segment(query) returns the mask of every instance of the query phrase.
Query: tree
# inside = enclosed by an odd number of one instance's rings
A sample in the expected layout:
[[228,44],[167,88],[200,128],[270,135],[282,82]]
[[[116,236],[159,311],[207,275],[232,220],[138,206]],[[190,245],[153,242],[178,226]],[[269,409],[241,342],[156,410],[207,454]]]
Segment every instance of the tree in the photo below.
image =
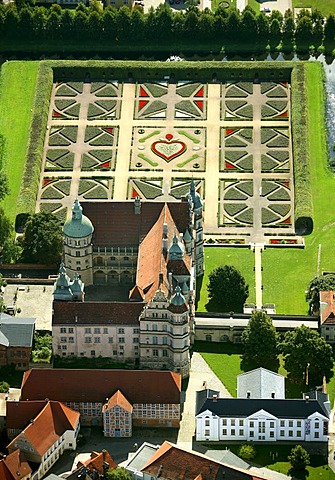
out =
[[333,43],[335,38],[335,18],[333,15],[329,15],[329,16],[326,21],[324,28],[324,39],[325,43]]
[[0,252],[1,252],[4,246],[5,242],[9,240],[12,235],[13,231],[13,227],[11,222],[7,216],[5,215],[5,211],[1,206],[0,208]]
[[1,381],[0,384],[0,393],[8,393],[10,386],[7,382],[3,381]]
[[253,459],[255,457],[256,453],[255,447],[249,444],[244,444],[239,448],[238,455],[243,459],[249,461]]
[[313,28],[312,21],[310,16],[304,16],[298,20],[297,23],[295,35],[296,45],[298,51],[304,52],[308,50],[310,46],[312,40],[313,32]]
[[123,467],[118,467],[115,469],[110,469],[106,472],[105,476],[106,480],[131,480],[132,477],[130,473]]
[[22,256],[24,261],[31,263],[59,263],[62,251],[62,231],[60,222],[57,217],[51,213],[45,212],[41,212],[30,216],[26,224],[22,243],[23,251]]
[[245,330],[242,332],[242,342],[244,345],[243,361],[250,365],[253,367],[276,367],[277,359],[277,335],[271,319],[265,312],[259,311],[254,311]]
[[290,455],[288,456],[288,460],[294,470],[302,471],[303,470],[310,464],[310,457],[307,451],[300,445],[296,445],[291,451]]
[[209,274],[208,295],[213,306],[223,309],[223,311],[228,311],[232,310],[237,311],[241,311],[244,303],[249,294],[249,288],[242,274],[233,266],[225,265],[217,268]]
[[2,201],[6,195],[8,195],[10,191],[9,186],[8,179],[4,171],[0,171],[0,201]]
[[306,296],[306,299],[309,303],[309,314],[319,314],[320,305],[319,298],[319,292],[324,291],[335,290],[335,274],[329,274],[321,276],[317,277],[314,277],[312,281],[310,282]]
[[324,375],[328,381],[333,375],[332,369],[334,360],[331,347],[319,333],[303,325],[291,331],[286,332],[283,340],[279,346],[279,349],[284,356],[285,368],[289,373],[288,377],[297,383],[302,383],[304,379],[306,385],[318,386],[322,384]]

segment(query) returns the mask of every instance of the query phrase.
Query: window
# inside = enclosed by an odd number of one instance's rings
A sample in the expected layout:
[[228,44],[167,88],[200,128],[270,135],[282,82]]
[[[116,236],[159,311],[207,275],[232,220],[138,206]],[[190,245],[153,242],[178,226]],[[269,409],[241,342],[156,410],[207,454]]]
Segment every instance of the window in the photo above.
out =
[[168,351],[164,349],[162,353],[163,358],[164,357],[168,357]]
[[74,331],[74,329],[72,327],[68,329],[68,333],[73,333]]
[[163,345],[167,345],[168,341],[167,343],[167,337],[163,337],[162,340]]
[[206,418],[205,421],[205,426],[210,426],[210,420]]
[[103,332],[104,334],[108,334],[108,328],[103,328]]
[[60,329],[60,333],[66,333],[66,328],[62,327]]
[[274,438],[274,431],[270,431],[269,436],[271,437],[269,438]]
[[298,420],[297,423],[297,427],[301,427],[301,421]]
[[294,421],[290,420],[289,420],[288,424],[289,422],[289,427],[292,428],[293,426],[293,422]]
[[74,343],[74,337],[69,337],[69,343]]
[[316,421],[314,427],[315,425],[315,429],[319,429],[319,423],[320,422]]
[[66,343],[67,339],[66,337],[61,337],[60,340],[61,343]]
[[86,327],[85,330],[85,334],[87,334],[91,333],[91,328],[90,327]]
[[124,350],[124,346],[122,345],[119,346],[120,351],[123,351]]
[[239,420],[239,426],[243,426],[244,423],[243,420]]
[[284,427],[285,426],[285,422],[286,421],[282,420],[280,422],[280,427]]
[[231,432],[231,436],[235,436],[235,429],[232,429]]
[[250,431],[249,435],[251,436],[249,437],[254,437],[254,431]]
[[227,435],[227,429],[223,429],[222,431],[222,435]]
[[301,437],[301,433],[303,433],[299,430],[297,430],[296,435],[297,437]]
[[94,337],[94,343],[100,343],[100,337]]
[[108,340],[109,343],[113,343],[113,337],[109,337]]
[[95,327],[94,330],[94,334],[100,334],[100,328],[99,327]]
[[158,344],[158,338],[159,337],[155,336],[153,338],[153,344],[156,345]]
[[91,356],[95,356],[95,350],[91,350]]
[[133,331],[134,334],[139,334],[140,333],[140,329],[138,328],[134,328]]
[[92,343],[92,338],[90,337],[85,337],[85,343]]
[[212,335],[206,335],[206,340],[207,342],[211,342],[212,340]]
[[205,431],[205,436],[209,436],[210,435],[210,431],[211,430],[207,429]]
[[235,421],[233,418],[231,421],[231,425],[234,426],[235,426]]
[[[125,256],[123,258],[124,261],[129,261],[129,257]],[[125,3],[128,4],[128,1]]]
[[280,435],[281,437],[285,436],[285,431],[284,430],[280,430]]
[[67,346],[66,345],[62,345],[62,350],[67,350]]
[[242,436],[244,435],[244,430],[242,429],[239,430],[239,435]]
[[133,338],[133,343],[139,343],[139,338],[137,337],[135,338]]
[[290,429],[288,433],[289,437],[293,437],[293,431],[291,430]]
[[158,357],[158,350],[156,349],[153,350],[153,355],[154,357]]
[[314,432],[314,438],[319,438],[319,432]]
[[125,343],[125,338],[123,337],[119,337],[118,339],[118,343]]
[[222,419],[222,425],[225,426],[227,425],[227,419]]
[[167,325],[163,324],[163,331],[167,331]]
[[124,333],[124,328],[118,328],[118,333],[120,334],[124,334],[125,332]]
[[270,428],[274,428],[275,426],[275,422],[274,421],[270,421]]
[[249,425],[252,429],[254,426],[254,421],[250,421]]

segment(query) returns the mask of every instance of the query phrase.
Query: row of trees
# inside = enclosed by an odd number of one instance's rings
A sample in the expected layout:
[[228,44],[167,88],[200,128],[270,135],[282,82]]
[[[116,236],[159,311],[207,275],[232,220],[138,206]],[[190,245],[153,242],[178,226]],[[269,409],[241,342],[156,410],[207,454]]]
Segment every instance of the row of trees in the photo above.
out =
[[256,311],[252,315],[247,327],[242,334],[242,340],[244,347],[244,352],[242,360],[244,364],[244,368],[250,368],[265,367],[278,371],[278,354],[283,356],[285,369],[289,372],[288,377],[292,382],[300,384],[304,383],[311,386],[322,385],[324,376],[328,380],[332,377],[333,373],[332,371],[334,362],[332,348],[318,332],[312,330],[304,325],[286,333],[283,337],[279,336],[276,331],[269,316],[260,311]]
[[[190,6],[186,12],[174,12],[167,3],[160,5],[156,10],[152,9],[145,15],[141,7],[130,8],[126,6],[116,9],[110,6],[102,10],[97,2],[92,2],[88,8],[81,2],[74,11],[54,4],[49,9],[39,6],[34,6],[26,2],[17,2],[17,5],[11,3],[0,6],[0,39],[6,39],[21,43],[29,41],[43,42],[46,46],[59,41],[71,40],[72,45],[82,42],[96,44],[102,40],[112,46],[114,42],[133,45],[142,42],[149,44],[153,41],[161,45],[191,41],[193,45],[204,42],[214,46],[240,45],[252,52],[252,48],[264,49],[269,45],[273,48],[280,46],[284,51],[291,52],[296,44],[298,50],[305,50],[312,45],[317,49],[321,44],[332,45],[335,37],[335,18],[331,15],[325,20],[319,11],[310,12],[303,10],[295,20],[292,13],[289,9],[284,16],[278,11],[274,11],[268,16],[263,12],[256,14],[249,6],[241,13],[233,8],[227,9],[220,7],[214,12],[208,9],[201,11],[196,6]],[[63,49],[67,48],[63,42]]]

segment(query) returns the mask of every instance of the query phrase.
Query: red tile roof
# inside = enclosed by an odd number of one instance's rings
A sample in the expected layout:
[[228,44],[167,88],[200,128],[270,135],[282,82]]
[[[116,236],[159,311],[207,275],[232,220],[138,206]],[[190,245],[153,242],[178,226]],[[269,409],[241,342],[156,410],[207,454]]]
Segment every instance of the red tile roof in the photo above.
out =
[[75,470],[67,478],[71,480],[72,476],[75,478],[79,478],[75,475],[78,474],[81,468],[84,467],[90,471],[96,471],[102,475],[105,471],[105,466],[108,469],[113,469],[117,468],[117,465],[112,458],[108,451],[104,450],[99,453],[95,451],[91,453],[91,458],[83,462],[79,461]]
[[194,480],[204,478],[207,480],[220,480],[224,478],[227,480],[251,480],[260,477],[254,477],[251,472],[242,469],[217,462],[196,452],[184,450],[169,442],[165,441],[141,470],[145,474],[160,478],[160,480],[183,479]]
[[26,426],[30,424],[31,420],[35,418],[45,406],[47,404],[47,400],[41,400],[37,401],[36,400],[32,401],[6,401],[6,425],[7,429],[23,430]]
[[0,480],[23,480],[33,473],[24,455],[21,451],[17,449],[5,457],[0,461]]
[[24,373],[21,389],[21,399],[43,399],[47,398],[65,402],[100,402],[104,403],[107,398],[114,394],[117,390],[121,390],[131,404],[144,403],[157,403],[180,404],[181,374],[165,371],[125,370],[49,369],[32,369]]
[[40,456],[43,456],[54,443],[68,430],[75,430],[76,427],[79,421],[80,414],[69,408],[57,401],[49,401],[45,406],[29,425],[6,447],[11,451],[15,448],[15,444],[20,437],[27,439],[30,444]]
[[76,322],[79,325],[105,325],[109,324],[118,325],[139,325],[139,317],[143,309],[145,304],[141,302],[56,302],[53,303],[53,314],[52,325],[59,325],[68,324],[75,325]]
[[114,407],[115,406],[119,406],[123,408],[125,410],[131,413],[133,409],[133,407],[123,394],[122,394],[119,389],[108,401],[103,407],[103,410],[109,410],[109,409]]
[[[83,212],[91,221],[95,229],[93,237],[93,243],[97,246],[137,246],[150,230],[157,220],[165,204],[162,202],[153,202],[147,201],[141,203],[141,213],[136,215],[134,212],[134,201],[126,201],[124,202],[84,202],[81,204],[83,208]],[[189,206],[187,202],[168,203],[168,204],[179,232],[185,232],[189,219]]]
[[320,303],[320,320],[322,326],[324,324],[329,325],[335,324],[335,291],[319,291]]

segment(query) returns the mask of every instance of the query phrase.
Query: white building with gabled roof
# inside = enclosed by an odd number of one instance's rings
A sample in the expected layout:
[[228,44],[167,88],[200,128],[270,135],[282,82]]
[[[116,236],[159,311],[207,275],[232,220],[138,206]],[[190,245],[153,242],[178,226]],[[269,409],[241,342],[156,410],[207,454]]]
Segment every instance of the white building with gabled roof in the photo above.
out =
[[285,377],[279,374],[266,369],[262,367],[255,369],[237,376],[237,398],[267,399],[285,399]]

